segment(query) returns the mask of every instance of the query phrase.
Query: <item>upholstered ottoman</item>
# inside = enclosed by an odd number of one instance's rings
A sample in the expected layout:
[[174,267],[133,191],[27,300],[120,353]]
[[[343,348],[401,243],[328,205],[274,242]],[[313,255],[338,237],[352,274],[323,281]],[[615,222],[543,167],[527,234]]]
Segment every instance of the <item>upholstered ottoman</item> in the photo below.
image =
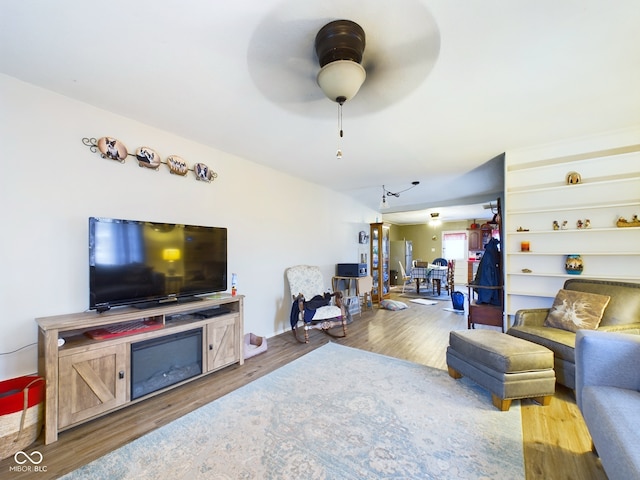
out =
[[449,375],[456,379],[466,376],[491,392],[494,405],[503,412],[509,410],[512,399],[532,398],[543,405],[548,405],[555,392],[555,380],[553,352],[545,347],[519,338],[492,330],[473,329],[471,330],[451,331],[449,343],[446,354]]

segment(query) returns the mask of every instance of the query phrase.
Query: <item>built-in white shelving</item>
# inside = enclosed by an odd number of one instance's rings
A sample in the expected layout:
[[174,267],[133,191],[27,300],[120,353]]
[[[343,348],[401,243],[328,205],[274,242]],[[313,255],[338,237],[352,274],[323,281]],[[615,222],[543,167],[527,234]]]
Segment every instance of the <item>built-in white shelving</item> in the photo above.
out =
[[[640,227],[619,227],[615,224],[620,217],[630,218],[640,214],[640,145],[636,143],[640,133],[637,128],[598,137],[507,153],[505,163],[506,188],[505,193],[503,249],[505,253],[506,312],[511,317],[519,309],[549,307],[558,291],[567,279],[577,277],[564,270],[566,255],[580,254],[584,263],[584,270],[580,277],[617,281],[640,282]],[[569,184],[566,179],[570,172],[580,173],[581,183]],[[578,228],[578,221],[588,221],[590,228]],[[529,242],[529,251],[521,251],[521,242]],[[558,230],[553,227],[554,221],[566,226]]]

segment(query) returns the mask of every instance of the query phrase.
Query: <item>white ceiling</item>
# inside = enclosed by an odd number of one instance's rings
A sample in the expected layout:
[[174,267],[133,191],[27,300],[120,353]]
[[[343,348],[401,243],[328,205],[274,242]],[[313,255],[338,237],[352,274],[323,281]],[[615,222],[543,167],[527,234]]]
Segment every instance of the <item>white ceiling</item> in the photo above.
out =
[[[107,3],[82,0],[3,0],[0,4],[0,72],[102,108],[346,193],[377,209],[384,184],[390,191],[401,191],[417,179],[421,185],[391,200],[391,212],[487,203],[501,190],[500,172],[490,160],[508,150],[627,127],[640,123],[640,8],[638,0],[360,0],[248,0],[232,2],[193,0],[113,0]],[[367,44],[363,60],[368,77],[357,96],[343,106],[343,159],[334,157],[338,146],[337,105],[324,97],[314,81],[318,66],[313,46],[315,35],[324,24],[339,17],[353,20],[365,28]],[[86,132],[86,136],[102,137],[110,132]]]
[[431,213],[438,213],[437,219],[443,222],[453,222],[463,220],[478,220],[478,223],[484,223],[488,220],[493,219],[495,213],[497,213],[496,202],[481,204],[470,204],[449,206],[392,213],[383,213],[382,217],[385,222],[396,224],[428,224],[432,219]]

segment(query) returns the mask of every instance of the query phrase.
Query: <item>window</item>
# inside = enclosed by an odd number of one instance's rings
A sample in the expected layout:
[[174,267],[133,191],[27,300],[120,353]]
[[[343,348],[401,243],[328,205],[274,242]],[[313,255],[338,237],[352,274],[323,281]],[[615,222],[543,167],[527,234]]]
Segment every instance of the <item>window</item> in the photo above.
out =
[[442,256],[448,260],[465,260],[467,257],[467,233],[464,231],[451,231],[442,233]]

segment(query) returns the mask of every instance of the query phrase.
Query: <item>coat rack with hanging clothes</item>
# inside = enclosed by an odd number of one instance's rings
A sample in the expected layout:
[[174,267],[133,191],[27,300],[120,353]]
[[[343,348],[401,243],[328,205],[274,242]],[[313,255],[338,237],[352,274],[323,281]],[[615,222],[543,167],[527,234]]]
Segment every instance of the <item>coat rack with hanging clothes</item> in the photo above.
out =
[[468,328],[474,328],[478,324],[499,327],[504,333],[504,291],[502,267],[502,254],[499,241],[502,237],[500,200],[498,199],[496,212],[491,223],[496,225],[499,238],[491,238],[487,243],[474,280],[467,285],[468,291]]

